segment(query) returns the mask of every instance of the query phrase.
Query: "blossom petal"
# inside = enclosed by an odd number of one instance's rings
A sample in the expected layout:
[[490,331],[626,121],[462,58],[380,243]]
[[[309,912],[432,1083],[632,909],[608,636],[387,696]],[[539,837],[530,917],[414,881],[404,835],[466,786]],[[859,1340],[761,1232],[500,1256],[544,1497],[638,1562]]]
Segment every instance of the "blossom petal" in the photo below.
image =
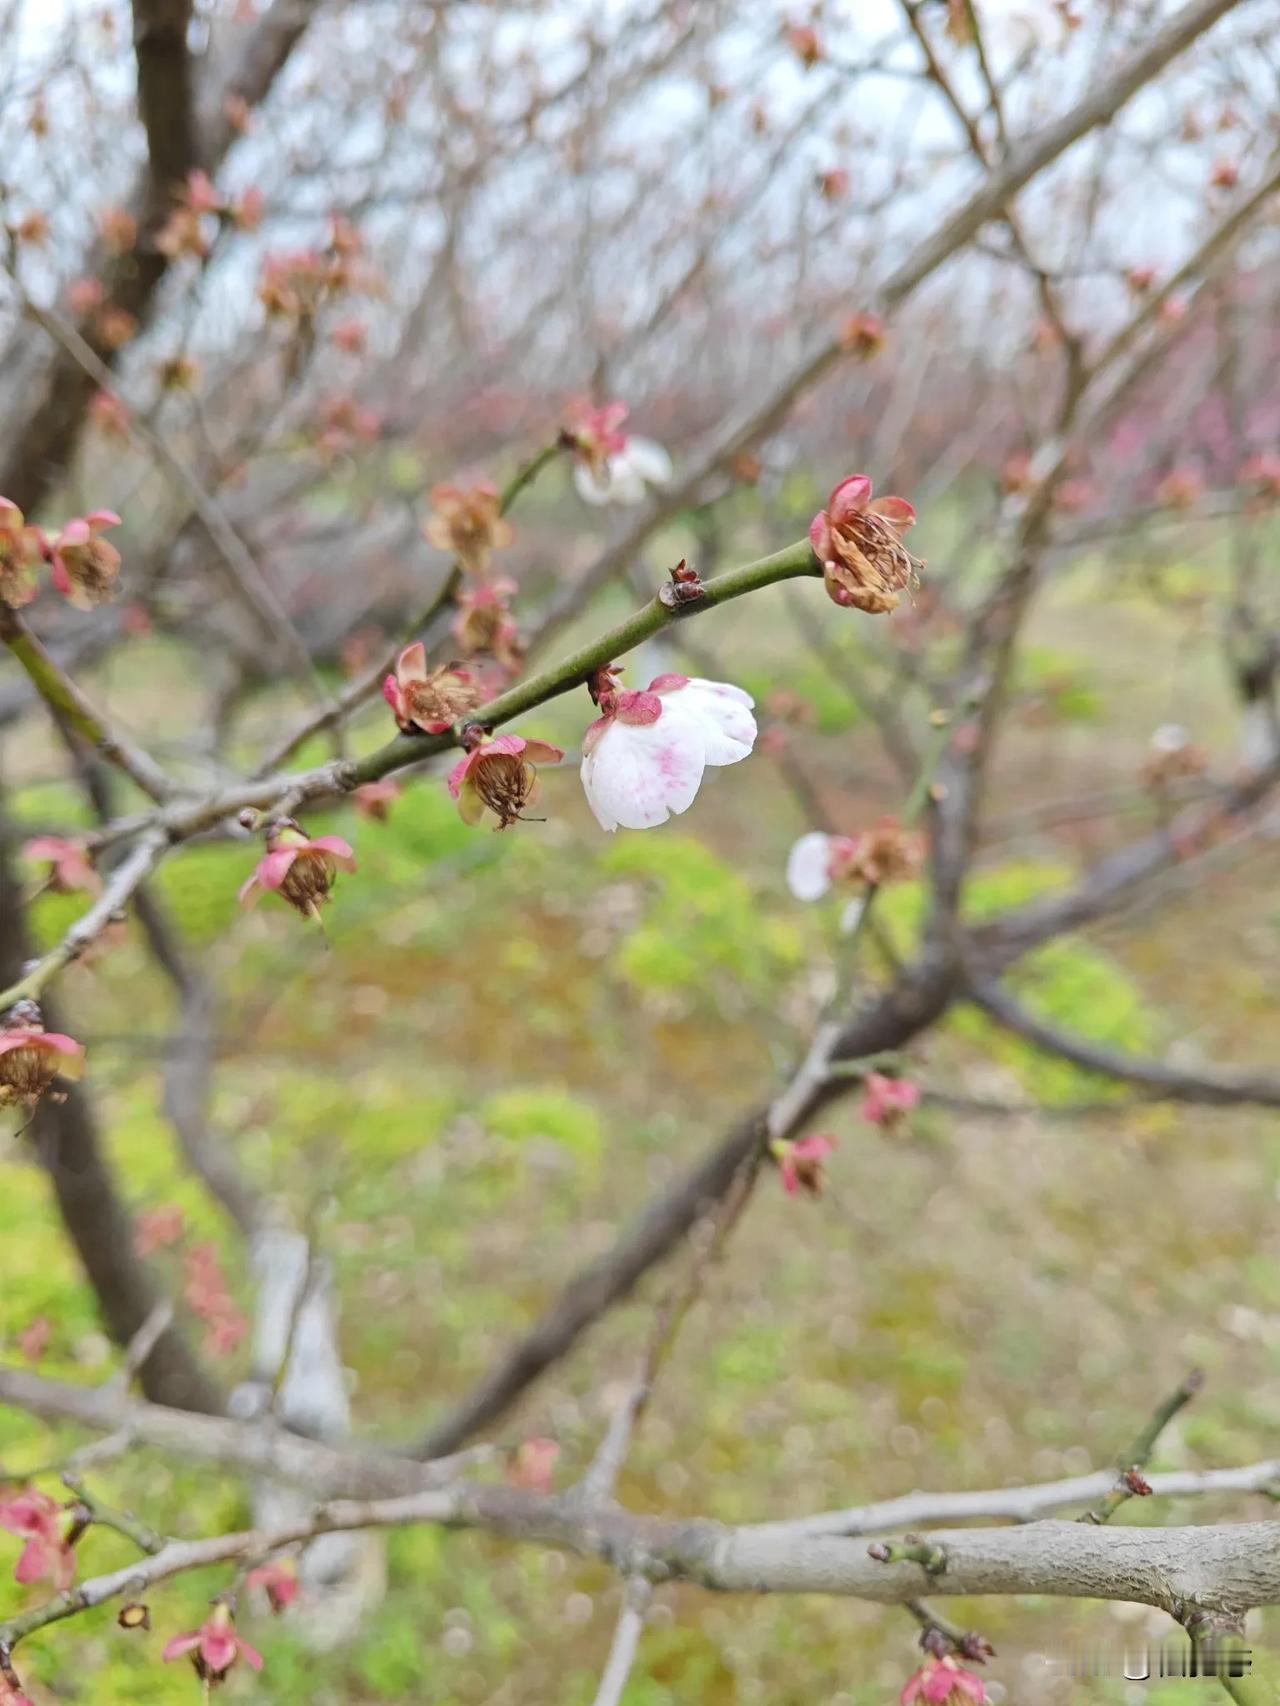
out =
[[626,463],[628,470],[649,485],[664,486],[672,480],[674,470],[671,458],[665,448],[659,442],[643,437],[629,435],[625,448],[618,456]]
[[652,724],[625,724],[614,720],[582,759],[581,776],[590,809],[603,829],[611,833],[620,827],[639,829],[653,827],[686,810],[696,796],[705,768],[705,742],[700,721],[668,713],[664,706],[664,714]]
[[899,533],[904,532],[915,525],[917,518],[915,509],[907,500],[894,496],[888,496],[871,501],[867,506],[868,511],[879,516],[889,523]]
[[711,765],[723,765],[738,762],[751,754],[757,734],[757,726],[750,709],[753,700],[744,691],[730,685],[692,678],[685,688],[666,696],[665,705],[669,708],[697,718],[703,729],[705,742],[705,762]]
[[356,871],[357,867],[353,849],[345,839],[332,835],[325,835],[313,839],[311,844],[314,849],[323,851],[331,856],[341,868],[350,872]]
[[258,880],[264,888],[275,890],[280,887],[292,865],[298,856],[299,848],[292,846],[278,848],[267,853],[259,863],[255,873]]
[[264,1662],[262,1654],[247,1641],[239,1638],[239,1655],[251,1668],[261,1672]]
[[603,506],[615,501],[612,489],[612,483],[607,472],[599,480],[592,468],[579,461],[574,468],[573,475],[575,488],[580,498],[585,502],[594,506]]
[[793,845],[788,856],[786,871],[787,885],[795,898],[808,902],[817,901],[831,888],[829,836],[822,832],[814,831],[801,836]]
[[470,768],[474,754],[469,752],[452,768],[447,777],[447,784],[450,794],[455,800],[459,798],[459,794]]
[[473,827],[479,824],[482,820],[486,809],[485,804],[473,780],[468,775],[455,795],[458,803],[459,814],[463,822]]
[[428,675],[424,642],[419,641],[411,644],[400,653],[396,667],[396,674],[402,684],[413,682],[425,681]]
[[54,1565],[55,1561],[50,1555],[54,1549],[43,1536],[32,1536],[23,1548],[14,1570],[15,1581],[23,1585],[29,1585],[55,1573]]
[[525,740],[523,749],[524,757],[529,761],[536,764],[552,764],[560,762],[564,757],[564,750],[547,742],[536,740]]
[[193,1650],[200,1645],[201,1635],[198,1630],[173,1637],[166,1644],[162,1651],[162,1660],[168,1662]]

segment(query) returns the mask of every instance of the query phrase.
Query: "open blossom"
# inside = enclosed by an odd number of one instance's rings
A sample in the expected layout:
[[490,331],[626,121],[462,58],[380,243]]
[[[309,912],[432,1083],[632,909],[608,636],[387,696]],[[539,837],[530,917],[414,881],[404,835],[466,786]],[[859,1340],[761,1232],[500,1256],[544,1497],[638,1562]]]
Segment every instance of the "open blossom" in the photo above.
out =
[[588,400],[577,399],[568,406],[564,437],[581,463],[596,473],[602,474],[610,457],[619,453],[626,447],[628,436],[621,428],[629,413],[627,405],[619,400],[600,405],[592,405]]
[[901,1122],[902,1118],[920,1103],[920,1087],[908,1079],[892,1078],[871,1070],[863,1079],[864,1094],[859,1107],[860,1118],[890,1130]]
[[817,901],[837,883],[852,881],[878,885],[915,876],[922,864],[924,843],[922,835],[902,829],[896,818],[886,816],[871,828],[852,836],[839,836],[810,831],[795,842],[788,857],[786,879],[793,896],[804,901]]
[[83,1074],[84,1046],[68,1036],[44,1031],[38,1006],[34,1001],[24,1000],[15,1004],[0,1023],[0,1108],[17,1105],[31,1107],[50,1089],[56,1078],[77,1079]]
[[643,502],[650,487],[663,487],[671,481],[673,468],[670,457],[662,445],[653,440],[633,435],[627,437],[623,449],[608,457],[602,467],[596,469],[580,461],[574,470],[574,483],[579,496],[591,505],[617,504],[635,505]]
[[354,873],[357,867],[351,846],[342,838],[335,836],[308,837],[296,822],[287,819],[271,824],[266,831],[267,852],[238,893],[242,905],[253,905],[267,889],[276,892],[290,905],[304,915],[319,919],[319,906],[329,899],[338,868]]
[[961,1706],[982,1706],[987,1697],[984,1683],[979,1675],[963,1668],[950,1656],[939,1658],[931,1657],[908,1679],[899,1696],[900,1706]]
[[68,1541],[68,1520],[65,1511],[49,1496],[33,1490],[27,1490],[0,1501],[0,1528],[27,1541],[14,1568],[14,1580],[24,1585],[48,1579],[58,1592],[70,1586],[75,1572],[75,1557],[73,1547]]
[[584,738],[581,777],[588,803],[600,826],[611,833],[619,827],[639,829],[655,826],[686,810],[697,794],[706,767],[736,763],[751,753],[757,734],[752,697],[736,685],[666,673],[654,679],[645,691],[606,691],[598,697],[602,716],[589,727]]
[[121,525],[121,518],[110,510],[96,510],[67,522],[48,542],[53,585],[76,608],[90,610],[111,596],[120,569],[121,557],[116,547],[101,537],[104,530]]
[[536,764],[559,762],[564,756],[563,750],[545,742],[507,735],[482,740],[451,770],[446,783],[464,822],[476,826],[488,811],[498,818],[496,829],[504,829],[521,819],[525,808],[535,800],[537,788]]
[[27,840],[22,849],[22,855],[27,861],[45,866],[45,879],[48,887],[59,894],[78,891],[97,892],[101,887],[101,881],[82,842],[55,836],[38,836]]
[[823,567],[825,588],[834,602],[872,614],[888,613],[897,607],[900,593],[912,585],[922,564],[903,546],[900,536],[916,523],[915,509],[902,498],[892,496],[872,500],[873,481],[864,474],[853,474],[842,481],[831,492],[826,507],[814,517],[809,530],[810,545]]
[[777,1163],[784,1188],[790,1196],[802,1191],[813,1196],[821,1195],[825,1184],[824,1160],[835,1149],[835,1139],[828,1135],[815,1134],[795,1141],[778,1140],[770,1147]]
[[41,559],[41,537],[37,530],[26,523],[23,513],[18,506],[6,498],[0,498],[0,600],[15,608],[29,603],[38,592],[37,568]]
[[495,487],[488,481],[468,488],[437,484],[430,492],[431,513],[422,529],[427,542],[442,550],[451,551],[465,568],[482,575],[487,569],[492,552],[510,544],[514,536],[512,526],[501,514],[501,500]]
[[423,642],[416,642],[401,651],[394,672],[385,677],[382,692],[403,732],[416,728],[431,735],[444,732],[464,713],[474,708],[479,701],[479,690],[473,674],[462,665],[453,663],[429,672]]
[[251,1570],[245,1578],[247,1587],[261,1587],[266,1594],[273,1613],[281,1613],[297,1598],[300,1588],[297,1564],[291,1556],[272,1560]]
[[255,1670],[262,1670],[263,1658],[255,1648],[238,1636],[234,1628],[233,1615],[228,1605],[220,1601],[213,1608],[203,1624],[196,1630],[172,1638],[163,1649],[162,1658],[167,1662],[188,1654],[199,1678],[210,1685],[220,1684],[237,1661],[242,1660]]

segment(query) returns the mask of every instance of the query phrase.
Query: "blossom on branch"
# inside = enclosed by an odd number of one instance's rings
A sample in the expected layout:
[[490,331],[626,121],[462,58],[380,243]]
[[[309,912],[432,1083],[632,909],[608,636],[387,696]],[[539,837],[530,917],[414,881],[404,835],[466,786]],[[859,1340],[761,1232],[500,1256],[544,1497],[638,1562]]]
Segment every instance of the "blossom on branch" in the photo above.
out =
[[892,496],[872,500],[873,481],[864,474],[854,474],[841,481],[831,492],[826,507],[813,518],[809,531],[810,544],[823,569],[826,591],[835,603],[871,614],[889,613],[898,606],[900,592],[912,586],[922,565],[903,545],[900,538],[916,521],[915,509],[903,498]]
[[900,1706],[961,1706],[982,1706],[987,1697],[984,1683],[976,1673],[963,1669],[950,1655],[941,1658],[931,1657],[908,1679],[899,1696]]
[[66,894],[77,891],[98,892],[102,882],[94,869],[83,842],[55,836],[37,836],[28,840],[22,847],[22,858],[45,867],[44,878],[46,886],[54,892]]
[[37,1003],[24,999],[14,1005],[0,1023],[0,1108],[18,1105],[30,1108],[50,1089],[56,1078],[77,1079],[83,1074],[85,1047],[67,1035],[45,1032]]
[[771,1145],[771,1152],[777,1164],[784,1189],[790,1196],[802,1191],[811,1196],[821,1195],[825,1185],[824,1159],[835,1149],[835,1139],[829,1135],[815,1134],[795,1141],[775,1140]]
[[69,1587],[75,1572],[74,1549],[68,1538],[70,1518],[64,1508],[46,1494],[28,1489],[0,1502],[0,1528],[27,1541],[14,1568],[14,1580],[24,1585],[47,1579],[59,1593]]
[[706,767],[736,763],[751,753],[757,733],[750,694],[731,684],[667,673],[654,679],[645,691],[618,691],[610,687],[596,695],[603,715],[588,728],[583,743],[581,778],[590,809],[604,830],[653,827],[686,810],[698,793]]
[[38,592],[37,570],[42,554],[42,539],[38,530],[28,525],[21,510],[9,499],[0,497],[0,601],[17,608],[30,602]]
[[255,1670],[262,1670],[263,1656],[235,1632],[232,1611],[225,1602],[219,1601],[213,1608],[203,1624],[195,1630],[172,1638],[163,1649],[162,1658],[166,1662],[188,1654],[198,1677],[209,1686],[221,1684],[234,1665],[241,1659]]
[[476,826],[488,811],[498,818],[495,829],[504,829],[522,818],[525,807],[534,801],[537,791],[536,764],[556,764],[565,756],[562,749],[545,742],[508,735],[482,738],[451,771],[446,781],[464,822]]
[[101,537],[103,531],[121,525],[121,517],[111,510],[96,510],[68,522],[46,542],[46,551],[52,567],[52,580],[56,589],[76,608],[90,610],[111,597],[119,572],[122,557],[116,547]]
[[495,487],[489,481],[467,488],[444,484],[433,487],[430,493],[431,512],[422,530],[427,542],[439,549],[451,552],[465,568],[479,575],[485,575],[493,551],[509,545],[514,537],[512,526],[501,514],[501,500]]
[[504,671],[514,675],[523,662],[523,649],[517,625],[508,601],[515,590],[515,583],[503,576],[461,589],[456,598],[457,613],[451,631],[460,648],[468,654],[482,653],[490,655]]
[[266,1595],[272,1611],[277,1614],[283,1612],[297,1597],[300,1590],[300,1583],[297,1565],[292,1557],[275,1558],[249,1571],[245,1579],[247,1587],[261,1587]]
[[531,1490],[546,1492],[551,1488],[555,1467],[560,1455],[560,1448],[556,1441],[544,1436],[534,1436],[521,1442],[514,1454],[507,1472],[507,1479],[510,1485]]
[[264,891],[273,891],[303,915],[320,920],[319,906],[329,900],[338,868],[353,873],[357,868],[351,845],[338,836],[308,837],[293,819],[281,819],[269,825],[266,832],[267,852],[238,892],[241,905],[254,905]]
[[385,678],[382,689],[384,698],[391,707],[401,730],[407,732],[415,728],[429,734],[443,733],[464,713],[475,708],[479,701],[479,688],[472,673],[460,664],[454,663],[428,671],[424,644],[416,641],[401,652],[394,671]]
[[787,860],[786,881],[793,895],[802,901],[817,901],[838,883],[860,882],[877,886],[916,876],[923,860],[924,840],[920,833],[904,830],[897,819],[888,815],[869,829],[852,836],[838,836],[815,831],[804,834],[793,845]]
[[580,497],[592,506],[613,503],[631,505],[642,503],[650,486],[664,486],[672,479],[673,469],[669,455],[658,442],[620,430],[629,412],[626,405],[617,401],[598,406],[580,402],[570,408],[570,424],[565,428],[564,439],[575,453],[574,483]]
[[864,1095],[859,1107],[860,1118],[889,1130],[896,1128],[905,1116],[919,1104],[921,1092],[918,1085],[908,1079],[892,1078],[874,1071],[868,1071],[863,1080]]
[[388,778],[358,786],[351,797],[356,809],[362,816],[381,822],[387,821],[391,806],[402,793],[400,784]]

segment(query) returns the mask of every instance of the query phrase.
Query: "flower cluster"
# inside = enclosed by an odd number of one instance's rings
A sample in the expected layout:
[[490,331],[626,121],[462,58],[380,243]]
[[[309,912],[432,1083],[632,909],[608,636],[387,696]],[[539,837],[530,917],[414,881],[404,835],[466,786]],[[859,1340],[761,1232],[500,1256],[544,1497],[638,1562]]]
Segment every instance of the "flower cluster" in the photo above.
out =
[[624,432],[621,427],[630,412],[625,404],[616,400],[599,406],[578,399],[569,405],[562,439],[575,453],[574,483],[580,497],[591,505],[619,504],[630,505],[642,503],[650,486],[663,487],[670,482],[673,472],[671,460],[665,449],[653,440]]
[[74,606],[88,610],[107,599],[114,589],[121,563],[120,552],[101,534],[120,524],[120,516],[109,510],[96,510],[70,520],[51,534],[27,523],[19,506],[0,496],[0,600],[15,608],[29,603],[38,593],[38,570],[42,563],[50,565],[52,585]]
[[191,1248],[186,1257],[184,1296],[190,1308],[206,1325],[205,1351],[217,1357],[231,1352],[248,1334],[249,1324],[230,1292],[216,1249],[212,1244],[204,1243]]
[[326,247],[271,253],[264,258],[257,293],[269,319],[285,322],[301,333],[309,332],[322,307],[345,293],[371,286],[372,277],[361,264],[363,245],[358,233],[344,220],[335,216],[332,221]]
[[439,484],[430,491],[431,511],[422,529],[429,544],[449,552],[472,580],[455,593],[456,614],[452,630],[455,641],[467,657],[488,656],[506,676],[516,674],[523,660],[523,649],[510,603],[517,587],[511,579],[491,574],[492,553],[509,545],[515,536],[511,525],[504,517],[501,496],[489,481],[466,487]]
[[277,892],[295,911],[319,921],[321,905],[329,900],[338,868],[354,873],[357,867],[350,844],[338,836],[308,837],[293,819],[280,819],[268,824],[265,835],[267,851],[238,893],[241,905],[253,905],[265,891]]
[[0,1108],[15,1106],[31,1108],[49,1091],[57,1078],[75,1079],[83,1075],[84,1046],[67,1035],[45,1031],[37,1002],[25,999],[14,1004],[0,1021]]
[[912,586],[923,564],[904,547],[901,536],[916,523],[915,510],[904,498],[892,496],[874,500],[872,480],[864,474],[854,474],[841,481],[831,492],[826,507],[813,518],[809,531],[810,545],[823,568],[824,582],[829,596],[835,603],[871,614],[889,613],[899,605],[901,593]]
[[695,798],[707,767],[733,764],[750,755],[757,735],[751,695],[731,684],[673,674],[658,675],[644,691],[619,691],[613,684],[614,669],[599,672],[593,695],[602,713],[584,735],[581,779],[591,810],[603,829],[652,827],[686,810]]

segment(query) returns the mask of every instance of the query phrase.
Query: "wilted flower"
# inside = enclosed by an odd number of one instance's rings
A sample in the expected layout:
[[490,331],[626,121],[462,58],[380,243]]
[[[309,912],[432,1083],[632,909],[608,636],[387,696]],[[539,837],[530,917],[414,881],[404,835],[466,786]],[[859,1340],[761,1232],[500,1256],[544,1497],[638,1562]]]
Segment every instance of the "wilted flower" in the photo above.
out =
[[194,389],[200,374],[200,363],[190,355],[176,354],[158,363],[157,372],[162,388],[171,392],[189,391]]
[[1095,489],[1090,481],[1082,477],[1063,480],[1056,488],[1053,495],[1053,501],[1056,508],[1067,513],[1075,513],[1087,507],[1095,498]]
[[814,831],[801,836],[793,845],[788,858],[786,876],[789,889],[798,900],[817,901],[837,882],[852,881],[878,885],[916,875],[923,858],[924,842],[920,834],[903,830],[896,818],[886,817],[873,827],[854,836],[836,836]]
[[668,673],[654,679],[646,691],[606,691],[597,696],[603,715],[589,727],[583,741],[581,777],[590,809],[604,830],[653,827],[686,810],[697,794],[706,766],[732,764],[750,755],[757,733],[750,694],[733,685]]
[[630,413],[627,405],[619,400],[596,406],[583,399],[576,399],[568,405],[564,438],[582,464],[594,474],[603,477],[609,459],[625,448],[629,436],[620,429]]
[[126,208],[113,204],[102,211],[98,218],[98,231],[104,246],[114,255],[123,255],[133,248],[137,240],[138,230],[136,219]]
[[245,1578],[247,1587],[261,1587],[265,1591],[273,1613],[282,1613],[297,1597],[301,1587],[296,1562],[291,1556],[271,1560],[251,1570]]
[[850,315],[844,322],[839,333],[839,341],[842,348],[866,359],[882,351],[886,338],[885,322],[875,313],[864,311]]
[[458,803],[459,814],[470,826],[480,823],[487,809],[498,818],[497,829],[505,829],[520,819],[526,806],[536,798],[537,782],[535,764],[558,762],[564,757],[563,750],[545,742],[507,735],[483,739],[459,761],[447,778],[449,792]]
[[807,69],[820,62],[823,57],[822,45],[815,29],[810,25],[789,23],[784,26],[783,34],[787,45]]
[[75,1574],[75,1557],[73,1548],[68,1542],[68,1517],[63,1508],[47,1495],[28,1489],[0,1502],[0,1528],[27,1540],[14,1569],[14,1579],[24,1586],[47,1578],[57,1591],[64,1591],[70,1584]]
[[427,541],[438,549],[451,551],[465,568],[482,575],[487,569],[492,552],[510,544],[514,536],[510,523],[501,515],[499,494],[491,483],[483,482],[469,488],[438,484],[430,492],[432,512],[422,530]]
[[144,1211],[135,1218],[134,1247],[139,1256],[149,1256],[157,1250],[175,1245],[183,1236],[185,1221],[181,1207],[173,1202]]
[[95,428],[110,438],[123,439],[128,436],[129,424],[129,413],[123,402],[113,393],[101,389],[94,394],[89,403],[89,416]]
[[189,1653],[198,1677],[211,1686],[220,1684],[237,1661],[241,1659],[255,1670],[261,1670],[263,1665],[262,1654],[235,1633],[232,1611],[224,1601],[214,1605],[206,1621],[196,1630],[172,1638],[163,1649],[162,1658],[167,1662]]
[[551,1486],[554,1470],[560,1454],[560,1446],[552,1439],[540,1435],[522,1441],[514,1455],[507,1472],[507,1479],[511,1485],[537,1491],[547,1491]]
[[910,1677],[900,1693],[900,1706],[966,1706],[981,1706],[987,1697],[984,1683],[977,1674],[964,1669],[950,1656],[939,1658],[931,1657]]
[[32,210],[19,218],[9,228],[16,241],[42,247],[49,235],[50,228],[47,216],[39,210]]
[[1157,503],[1171,508],[1190,509],[1204,496],[1204,480],[1196,469],[1184,465],[1171,470],[1160,482],[1155,493]]
[[897,607],[900,593],[912,584],[922,563],[903,547],[900,536],[916,522],[915,509],[903,499],[892,496],[872,501],[873,482],[867,475],[855,474],[840,482],[831,492],[826,508],[814,517],[809,530],[810,545],[823,567],[826,590],[835,603],[871,614],[888,613]]
[[1130,291],[1136,295],[1141,295],[1150,290],[1156,279],[1156,269],[1150,265],[1128,267],[1125,273],[1125,281]]
[[68,1036],[44,1031],[38,1006],[34,1001],[24,1000],[15,1004],[0,1023],[0,1107],[19,1105],[31,1107],[49,1090],[56,1078],[77,1079],[83,1074],[84,1046]]
[[400,796],[402,789],[399,783],[389,778],[358,786],[351,797],[356,809],[362,816],[381,822],[387,821],[391,804]]
[[501,578],[464,588],[456,595],[457,613],[452,626],[453,637],[465,653],[487,653],[505,670],[513,673],[519,669],[524,654],[518,628],[508,601],[515,588],[514,582]]
[[22,511],[7,498],[0,498],[0,600],[14,608],[27,604],[35,597],[38,590],[36,571],[41,558],[41,538],[37,530],[27,525]]
[[105,287],[99,279],[88,276],[83,276],[69,282],[65,290],[63,300],[68,312],[77,317],[87,315],[102,305],[106,296]]
[[97,892],[101,887],[101,881],[82,842],[55,836],[38,836],[30,839],[23,845],[22,856],[30,862],[45,865],[45,885],[54,892],[67,893],[78,891]]
[[1215,188],[1229,189],[1234,187],[1239,179],[1239,164],[1232,159],[1223,157],[1214,162],[1210,176],[1210,185]]
[[316,444],[322,455],[335,456],[353,453],[361,444],[375,443],[381,428],[381,418],[376,410],[360,406],[352,397],[336,397],[328,400],[323,407]]
[[821,1195],[825,1185],[824,1159],[835,1149],[835,1139],[828,1135],[814,1134],[796,1141],[775,1140],[770,1149],[777,1163],[784,1188],[790,1196],[802,1191],[813,1196]]
[[121,556],[117,548],[100,536],[105,530],[120,525],[120,517],[110,510],[96,510],[68,522],[48,542],[53,585],[74,607],[85,610],[92,609],[111,595],[120,570]]
[[253,905],[265,890],[277,891],[287,903],[304,915],[319,919],[319,908],[330,896],[338,868],[354,873],[356,865],[351,846],[342,838],[335,836],[308,837],[294,820],[283,819],[269,825],[266,832],[267,853],[238,892],[241,904]]
[[850,184],[850,171],[844,167],[835,167],[821,171],[818,176],[818,186],[825,199],[832,201],[842,198],[848,191]]
[[406,732],[414,728],[430,734],[443,733],[465,712],[475,708],[479,700],[479,690],[473,674],[462,665],[454,663],[432,670],[427,669],[425,648],[422,642],[416,642],[401,651],[394,672],[385,678],[382,689],[384,697],[393,710],[399,727]]
[[364,352],[367,339],[367,329],[362,321],[354,317],[347,317],[333,324],[329,332],[330,342],[336,347],[349,354],[358,355]]
[[920,1087],[908,1079],[892,1078],[874,1071],[868,1071],[863,1080],[864,1095],[859,1107],[860,1118],[890,1130],[900,1123],[904,1116],[916,1107],[920,1100]]
[[93,321],[93,336],[98,343],[108,350],[120,350],[137,335],[139,323],[136,317],[119,305],[107,304],[99,310]]

